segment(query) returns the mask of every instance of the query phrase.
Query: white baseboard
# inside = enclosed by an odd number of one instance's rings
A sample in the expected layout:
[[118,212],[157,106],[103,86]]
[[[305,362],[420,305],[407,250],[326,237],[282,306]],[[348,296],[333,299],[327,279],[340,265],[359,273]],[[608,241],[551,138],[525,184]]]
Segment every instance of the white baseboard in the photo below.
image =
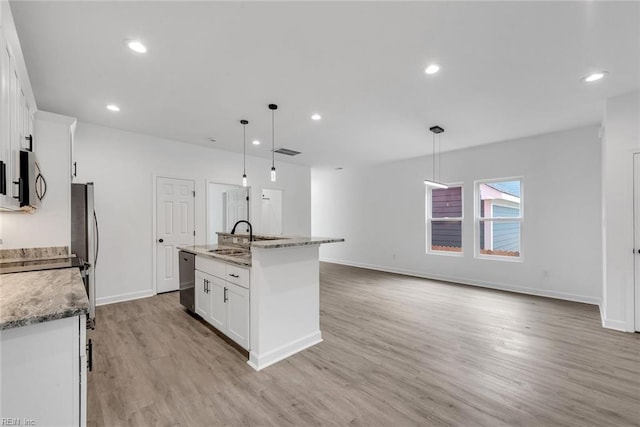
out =
[[148,290],[128,293],[122,294],[106,297],[99,298],[95,301],[97,306],[110,304],[127,301],[144,298],[150,297],[155,295],[153,288]]
[[633,330],[629,330],[628,327],[627,322],[623,321],[607,319],[603,317],[602,318],[602,326],[605,328],[611,329],[624,332],[634,332]]
[[443,281],[472,286],[537,296],[546,297],[600,306],[600,299],[598,298],[566,293],[530,288],[517,287],[505,284],[495,283],[469,279],[464,277],[452,276],[429,275],[422,272],[407,270],[356,262],[321,257],[320,261],[386,272],[434,280]]
[[323,341],[321,336],[321,332],[318,331],[307,336],[294,341],[263,354],[258,355],[253,349],[250,353],[250,358],[247,363],[254,369],[258,371],[289,357],[292,355]]

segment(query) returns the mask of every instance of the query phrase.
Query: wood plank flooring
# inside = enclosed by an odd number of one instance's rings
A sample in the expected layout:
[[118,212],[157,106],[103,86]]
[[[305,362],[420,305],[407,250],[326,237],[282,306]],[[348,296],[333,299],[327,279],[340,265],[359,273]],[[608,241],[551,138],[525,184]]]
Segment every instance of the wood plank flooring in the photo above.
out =
[[320,425],[391,426],[429,425],[494,426],[640,426],[640,335],[602,329],[596,306],[437,282],[357,268],[321,263],[321,326],[324,342],[260,372],[252,371],[241,354],[180,306],[175,293],[97,308],[97,328],[89,334],[94,341],[94,371],[88,377],[88,424],[92,426],[295,426]]

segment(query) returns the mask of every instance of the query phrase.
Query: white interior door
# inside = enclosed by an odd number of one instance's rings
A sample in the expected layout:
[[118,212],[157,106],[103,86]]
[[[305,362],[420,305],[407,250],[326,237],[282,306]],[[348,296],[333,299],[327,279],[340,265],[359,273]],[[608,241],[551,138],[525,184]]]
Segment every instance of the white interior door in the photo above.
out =
[[157,262],[156,289],[158,293],[179,290],[178,258],[177,247],[194,245],[195,238],[194,217],[194,181],[181,179],[158,177],[156,188],[156,213],[157,217],[156,236],[156,258]]
[[640,332],[640,154],[635,154],[634,157],[634,245],[635,249],[634,264],[635,290],[635,330]]
[[282,218],[282,190],[272,189],[263,189],[261,199],[261,213],[260,218],[261,232],[267,234],[280,235],[283,233]]
[[[237,189],[230,189],[225,192],[225,206],[226,210],[225,221],[225,231],[230,232],[236,222],[240,220],[249,220],[248,209],[249,198],[248,195],[248,189],[241,187]],[[236,230],[237,233],[240,232],[248,233],[248,226]]]

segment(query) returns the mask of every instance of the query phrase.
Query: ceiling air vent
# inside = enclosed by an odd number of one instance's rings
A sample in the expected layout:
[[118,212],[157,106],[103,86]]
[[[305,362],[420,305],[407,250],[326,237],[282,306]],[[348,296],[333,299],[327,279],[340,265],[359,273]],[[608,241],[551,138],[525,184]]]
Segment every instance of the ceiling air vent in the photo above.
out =
[[296,155],[301,154],[301,152],[285,148],[280,148],[275,150],[275,153],[291,156],[295,156]]

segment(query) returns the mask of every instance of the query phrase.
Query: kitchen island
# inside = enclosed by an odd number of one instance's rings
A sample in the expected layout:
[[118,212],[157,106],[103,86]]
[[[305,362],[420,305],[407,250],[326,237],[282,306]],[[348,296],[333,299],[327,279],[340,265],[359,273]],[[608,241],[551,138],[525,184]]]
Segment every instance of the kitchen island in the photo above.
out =
[[234,235],[226,233],[218,233],[218,245],[184,247],[179,249],[196,254],[196,313],[203,315],[199,311],[199,300],[209,298],[208,305],[200,305],[209,308],[211,312],[202,317],[250,352],[248,364],[256,370],[260,370],[322,341],[319,323],[319,244],[345,241],[340,238],[294,237],[256,235],[256,241],[248,242],[248,235]]

